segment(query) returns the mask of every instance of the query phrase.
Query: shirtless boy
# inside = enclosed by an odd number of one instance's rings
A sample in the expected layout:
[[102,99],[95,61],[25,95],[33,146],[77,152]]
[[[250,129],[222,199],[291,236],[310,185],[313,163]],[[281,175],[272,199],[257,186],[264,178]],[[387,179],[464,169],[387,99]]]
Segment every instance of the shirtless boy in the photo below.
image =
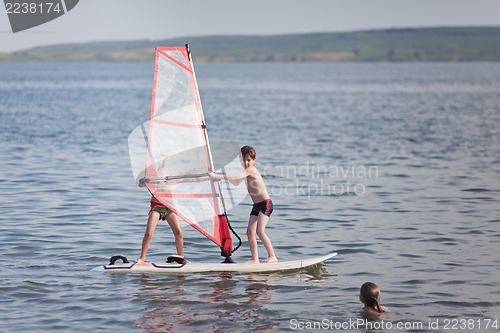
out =
[[268,258],[262,261],[264,263],[272,263],[278,261],[274,253],[272,244],[265,232],[265,228],[268,222],[270,216],[273,210],[273,205],[261,175],[254,165],[256,158],[256,154],[254,148],[250,146],[243,146],[240,151],[240,160],[245,170],[239,173],[229,175],[223,174],[222,175],[209,172],[210,177],[217,179],[226,179],[234,185],[238,185],[245,181],[248,192],[254,204],[249,219],[247,231],[247,235],[252,257],[247,263],[259,263],[257,239],[255,235],[258,235],[268,254]]
[[[175,238],[175,244],[177,252],[177,260],[183,263],[183,238],[179,220],[176,214],[157,200],[153,195],[151,201],[151,209],[149,213],[146,230],[143,238],[140,258],[136,259],[136,263],[140,264],[145,262],[146,255],[152,238],[159,219],[166,220],[171,228]],[[139,180],[139,186],[142,187],[146,186],[144,179]]]

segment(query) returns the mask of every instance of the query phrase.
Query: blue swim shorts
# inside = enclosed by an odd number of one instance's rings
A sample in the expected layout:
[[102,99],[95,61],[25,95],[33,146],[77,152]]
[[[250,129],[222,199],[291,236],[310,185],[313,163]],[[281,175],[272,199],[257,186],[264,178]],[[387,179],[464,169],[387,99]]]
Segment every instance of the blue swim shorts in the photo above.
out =
[[262,201],[253,205],[250,215],[253,215],[258,216],[261,211],[265,216],[270,216],[273,211],[273,204],[271,199],[267,199],[267,200]]

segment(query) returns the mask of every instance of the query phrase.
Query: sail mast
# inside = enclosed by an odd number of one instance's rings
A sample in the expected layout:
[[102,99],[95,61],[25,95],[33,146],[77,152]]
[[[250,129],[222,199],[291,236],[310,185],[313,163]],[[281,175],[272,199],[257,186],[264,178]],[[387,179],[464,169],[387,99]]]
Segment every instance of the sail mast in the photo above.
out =
[[[210,171],[215,172],[214,167],[213,158],[212,156],[208,134],[204,117],[204,114],[202,105],[197,82],[195,72],[194,65],[192,68],[196,90],[196,93],[199,99],[199,104],[201,111],[202,122],[205,126],[204,127],[204,132],[208,153],[210,165]],[[221,202],[223,210],[223,214],[226,214],[226,209],[221,187],[220,182],[217,184],[219,192],[219,198]],[[185,44],[186,49],[189,59],[192,64],[192,55],[190,49],[189,44]]]

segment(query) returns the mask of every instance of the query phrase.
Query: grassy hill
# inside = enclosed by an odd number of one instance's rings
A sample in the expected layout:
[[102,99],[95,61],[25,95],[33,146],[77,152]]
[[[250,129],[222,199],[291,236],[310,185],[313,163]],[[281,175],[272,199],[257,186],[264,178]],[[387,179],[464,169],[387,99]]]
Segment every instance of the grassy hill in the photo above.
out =
[[261,36],[222,36],[190,37],[151,41],[96,42],[88,43],[54,45],[34,48],[9,54],[0,54],[0,60],[9,61],[153,61],[155,46],[180,46],[189,43],[196,61],[372,61],[500,61],[500,27],[450,27],[441,28],[393,29],[351,32]]

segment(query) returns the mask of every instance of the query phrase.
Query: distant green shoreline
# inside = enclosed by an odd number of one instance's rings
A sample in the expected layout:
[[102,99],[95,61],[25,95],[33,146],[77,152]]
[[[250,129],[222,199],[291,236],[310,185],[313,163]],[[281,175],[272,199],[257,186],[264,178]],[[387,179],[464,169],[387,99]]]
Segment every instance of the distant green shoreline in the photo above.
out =
[[275,61],[326,61],[330,62],[351,61],[500,61],[500,27],[437,27],[435,28],[393,29],[348,32],[261,36],[220,36],[190,37],[150,41],[95,42],[89,43],[50,45],[11,53],[0,53],[0,61],[154,61],[155,46],[181,46],[189,42],[196,62]]

